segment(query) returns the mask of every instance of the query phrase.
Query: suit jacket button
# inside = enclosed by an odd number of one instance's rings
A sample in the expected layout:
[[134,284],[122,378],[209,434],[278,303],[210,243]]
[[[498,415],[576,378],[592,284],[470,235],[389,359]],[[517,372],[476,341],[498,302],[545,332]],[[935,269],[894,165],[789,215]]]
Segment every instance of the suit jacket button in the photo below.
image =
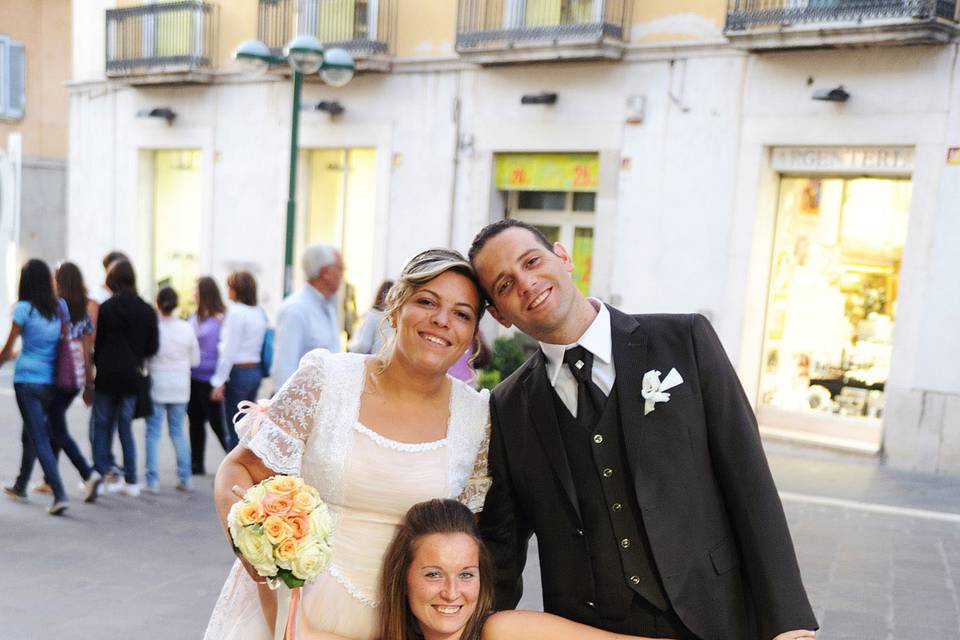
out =
[[593,436],[593,442],[597,444],[599,444],[603,442],[603,437],[601,434],[597,434]]
[[594,602],[592,601],[587,601],[585,604],[587,607],[592,609],[596,606]]
[[640,579],[638,575],[633,575],[629,577],[630,584],[637,585],[640,583]]
[[613,473],[613,470],[609,468],[605,468],[604,470],[603,468],[602,474],[604,478],[608,478],[612,477]]
[[613,503],[611,509],[615,512],[619,512],[623,509],[623,505],[619,502],[614,502],[616,503]]
[[575,534],[579,537],[583,537],[584,536],[584,532],[583,530],[578,528],[578,529],[575,530]]
[[620,541],[620,543],[621,547],[625,549],[629,548],[631,544],[631,543],[630,539],[626,538],[625,538]]

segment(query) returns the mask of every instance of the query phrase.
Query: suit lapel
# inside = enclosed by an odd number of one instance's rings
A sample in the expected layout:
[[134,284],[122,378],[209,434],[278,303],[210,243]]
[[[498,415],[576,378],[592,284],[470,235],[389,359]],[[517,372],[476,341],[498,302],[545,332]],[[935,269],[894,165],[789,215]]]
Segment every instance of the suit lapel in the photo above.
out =
[[577,517],[578,521],[582,523],[574,482],[567,458],[552,396],[553,392],[546,374],[543,352],[538,350],[522,383],[528,417],[538,436],[556,475]]
[[623,437],[627,458],[635,480],[640,470],[641,435],[644,418],[644,403],[641,393],[647,346],[647,338],[641,333],[639,324],[636,319],[609,306],[611,316],[611,329],[612,351],[616,374],[617,393]]

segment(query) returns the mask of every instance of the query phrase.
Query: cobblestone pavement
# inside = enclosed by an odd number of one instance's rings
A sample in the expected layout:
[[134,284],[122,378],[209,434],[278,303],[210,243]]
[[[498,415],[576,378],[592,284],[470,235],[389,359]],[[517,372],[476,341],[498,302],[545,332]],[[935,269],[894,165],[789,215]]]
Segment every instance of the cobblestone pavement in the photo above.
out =
[[[27,505],[0,498],[0,640],[136,640],[200,638],[232,559],[212,510],[212,477],[198,478],[195,492],[185,495],[174,490],[175,478],[172,446],[165,437],[160,453],[161,492],[136,498],[108,494],[92,505],[82,504],[76,484],[80,477],[65,458],[60,468],[72,499],[70,510],[60,519],[46,515],[49,498],[32,493]],[[782,493],[805,581],[822,627],[821,640],[858,639],[934,640],[960,638],[960,607],[957,594],[960,577],[960,480],[896,472],[871,461],[770,447],[771,463]],[[0,375],[0,482],[11,483],[19,462],[20,420],[11,390],[8,369]],[[83,450],[88,451],[87,429],[88,411],[78,401],[69,413],[71,431]],[[540,602],[535,545],[528,566],[524,607],[537,608]],[[212,471],[223,455],[212,437],[208,439],[207,468]],[[134,423],[142,475],[144,423]]]

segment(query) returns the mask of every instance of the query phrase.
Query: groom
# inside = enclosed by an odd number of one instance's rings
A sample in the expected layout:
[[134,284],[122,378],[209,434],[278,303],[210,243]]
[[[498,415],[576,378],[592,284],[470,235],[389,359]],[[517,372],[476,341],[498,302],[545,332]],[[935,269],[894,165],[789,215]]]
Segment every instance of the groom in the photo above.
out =
[[629,315],[581,295],[570,278],[572,259],[560,243],[551,245],[537,229],[510,218],[488,225],[475,238],[468,255],[491,302],[490,313],[504,326],[514,325],[541,342],[541,349],[493,391],[491,401],[492,433],[488,465],[493,481],[479,523],[497,564],[497,608],[514,608],[522,594],[522,574],[531,533],[538,538],[545,611],[612,631],[656,637],[713,640],[761,640],[814,637],[817,622],[806,597],[781,504],[764,456],[752,409],[712,327],[701,315]]

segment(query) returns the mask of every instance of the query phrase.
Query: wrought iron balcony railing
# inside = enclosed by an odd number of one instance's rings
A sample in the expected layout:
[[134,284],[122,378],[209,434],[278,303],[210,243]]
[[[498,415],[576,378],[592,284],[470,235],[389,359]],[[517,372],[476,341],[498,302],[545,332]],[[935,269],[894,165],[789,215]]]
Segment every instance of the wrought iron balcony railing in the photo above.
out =
[[258,21],[258,38],[276,54],[297,34],[307,34],[315,36],[326,46],[343,48],[355,56],[389,55],[392,51],[393,33],[395,22],[395,0],[259,0]]
[[106,72],[109,76],[190,71],[211,67],[215,64],[218,27],[218,7],[211,3],[190,0],[106,10]]
[[458,0],[456,48],[462,52],[496,49],[507,49],[527,44],[531,45],[571,43],[601,43],[606,40],[623,41],[627,36],[629,10],[632,0]]
[[729,0],[727,7],[726,31],[728,36],[752,29],[772,27],[777,28],[806,25],[837,25],[843,23],[860,25],[866,27],[875,24],[889,24],[898,20],[913,23],[938,19],[956,21],[957,0]]

